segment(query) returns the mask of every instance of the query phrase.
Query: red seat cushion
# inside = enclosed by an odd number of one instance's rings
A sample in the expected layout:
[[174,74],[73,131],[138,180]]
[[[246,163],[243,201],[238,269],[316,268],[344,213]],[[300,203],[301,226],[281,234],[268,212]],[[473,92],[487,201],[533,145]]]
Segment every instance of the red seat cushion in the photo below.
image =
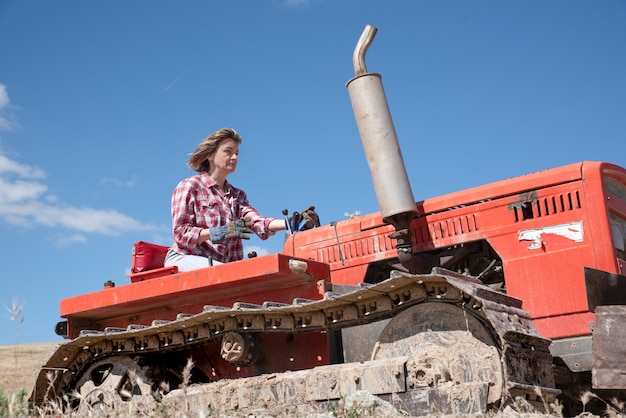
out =
[[169,247],[140,241],[133,244],[131,269],[132,273],[137,273],[164,267],[164,260]]

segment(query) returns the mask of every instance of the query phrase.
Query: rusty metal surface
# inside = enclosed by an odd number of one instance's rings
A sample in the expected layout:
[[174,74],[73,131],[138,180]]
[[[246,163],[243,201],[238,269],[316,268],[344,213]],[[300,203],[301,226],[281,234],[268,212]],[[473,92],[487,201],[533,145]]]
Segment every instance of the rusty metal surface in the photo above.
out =
[[592,335],[578,337],[566,338],[557,340],[553,340],[550,350],[553,357],[561,358],[563,361],[572,372],[577,372],[592,371]]
[[596,314],[593,332],[592,355],[593,353],[592,384],[594,388],[605,389],[622,389],[626,388],[626,364],[623,359],[626,359],[626,330],[624,326],[626,323],[626,306],[598,306],[596,309]]
[[598,306],[607,305],[626,305],[626,276],[610,273],[603,271],[585,267],[585,281],[589,310],[594,311]]
[[352,105],[353,111],[368,163],[380,209],[384,220],[396,226],[396,230],[407,228],[411,219],[417,216],[415,201],[401,153],[395,129],[385,94],[380,74],[368,72],[365,65],[365,55],[376,34],[376,29],[369,24],[365,29],[354,51],[353,60],[355,71],[355,77],[348,81],[346,85]]

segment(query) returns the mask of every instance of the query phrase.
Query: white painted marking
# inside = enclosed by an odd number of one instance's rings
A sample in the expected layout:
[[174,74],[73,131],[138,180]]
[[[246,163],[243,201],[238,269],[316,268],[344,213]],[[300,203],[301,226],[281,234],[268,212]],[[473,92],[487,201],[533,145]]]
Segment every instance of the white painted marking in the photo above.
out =
[[584,239],[582,221],[574,222],[573,223],[550,226],[542,228],[525,230],[518,232],[518,241],[533,241],[528,247],[528,249],[535,249],[542,248],[543,244],[542,237],[543,234],[549,234],[561,236],[576,242],[582,242]]

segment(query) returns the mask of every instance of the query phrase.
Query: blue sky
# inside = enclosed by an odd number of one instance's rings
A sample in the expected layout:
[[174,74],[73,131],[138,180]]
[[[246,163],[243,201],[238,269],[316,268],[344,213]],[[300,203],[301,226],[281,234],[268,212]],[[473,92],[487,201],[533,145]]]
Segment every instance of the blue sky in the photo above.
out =
[[[200,140],[213,131],[230,125],[243,135],[238,171],[228,179],[246,191],[252,204],[265,215],[281,217],[281,209],[298,210],[316,204],[322,223],[345,219],[345,212],[370,213],[378,209],[345,85],[353,75],[352,53],[364,26],[372,23],[379,31],[366,59],[368,71],[380,72],[416,200],[582,160],[609,161],[626,167],[626,1],[520,1],[312,0],[186,1],[134,0],[88,1],[0,0],[0,263],[2,267],[0,345],[60,340],[53,332],[62,298],[100,289],[106,280],[126,284],[133,242],[141,240],[169,245],[171,238],[169,197],[178,181],[192,174],[185,162]],[[257,237],[247,244],[261,252],[279,252],[284,238],[280,234],[262,242]],[[14,322],[9,311],[14,305],[23,308]]]

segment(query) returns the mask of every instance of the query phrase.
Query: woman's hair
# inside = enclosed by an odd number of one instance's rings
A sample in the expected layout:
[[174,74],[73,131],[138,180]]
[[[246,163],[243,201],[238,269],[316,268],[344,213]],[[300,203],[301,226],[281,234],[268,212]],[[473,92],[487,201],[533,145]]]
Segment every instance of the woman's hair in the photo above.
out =
[[188,160],[188,164],[189,168],[201,173],[209,171],[209,163],[207,159],[210,155],[214,154],[221,143],[225,140],[230,139],[234,140],[237,144],[241,144],[242,140],[241,136],[232,128],[224,128],[212,133],[201,142]]

